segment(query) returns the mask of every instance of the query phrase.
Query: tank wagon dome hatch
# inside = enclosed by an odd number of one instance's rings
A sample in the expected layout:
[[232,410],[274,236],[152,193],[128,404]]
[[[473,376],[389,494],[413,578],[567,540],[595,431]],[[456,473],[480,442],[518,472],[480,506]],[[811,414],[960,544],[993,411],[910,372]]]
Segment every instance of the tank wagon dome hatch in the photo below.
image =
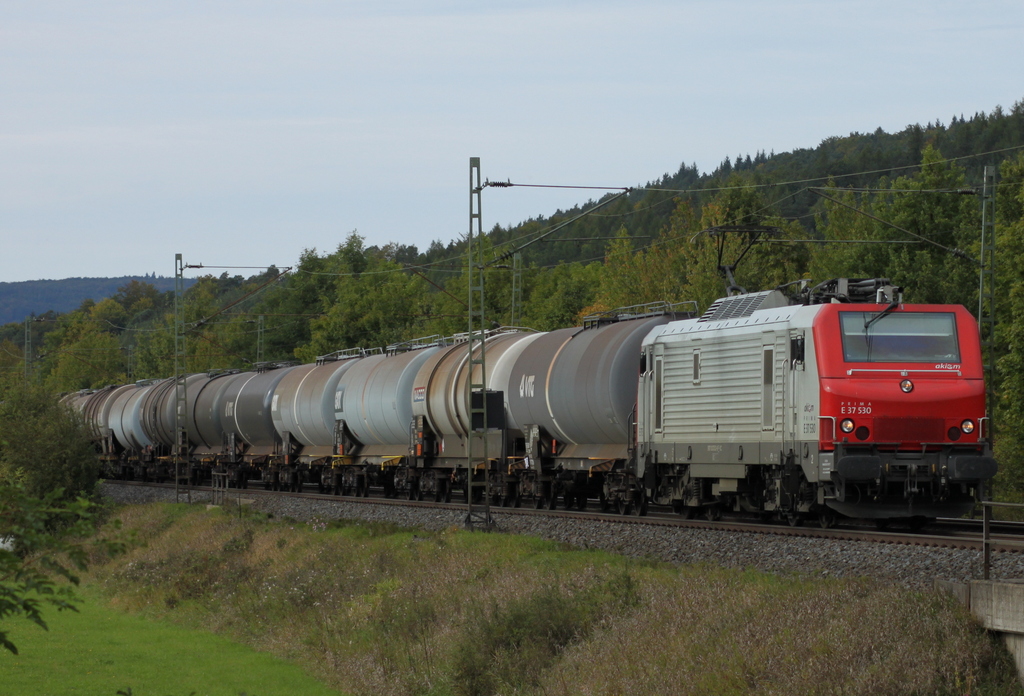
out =
[[[591,314],[584,317],[583,322],[583,329],[589,329],[598,328],[607,324],[636,319],[669,315],[671,319],[684,319],[693,317],[697,309],[697,303],[693,301],[686,301],[678,303],[657,302],[628,306]],[[692,307],[693,312],[683,309],[686,307]]]
[[380,354],[383,352],[381,348],[367,349],[358,347],[352,348],[344,349],[316,357],[316,365],[318,366],[332,362],[335,362],[365,357],[369,355]]

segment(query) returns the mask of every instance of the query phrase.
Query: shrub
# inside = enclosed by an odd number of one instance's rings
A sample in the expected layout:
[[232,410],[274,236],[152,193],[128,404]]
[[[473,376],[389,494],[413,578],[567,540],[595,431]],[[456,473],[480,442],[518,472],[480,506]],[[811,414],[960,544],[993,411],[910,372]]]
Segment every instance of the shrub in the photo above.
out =
[[99,462],[85,425],[80,415],[60,404],[56,396],[38,385],[17,380],[0,383],[0,483],[21,484],[30,495],[40,497],[55,489],[63,489],[63,500],[72,500],[81,495],[89,496],[93,492],[99,472]]
[[495,693],[502,686],[516,690],[531,689],[537,686],[544,671],[557,661],[563,651],[572,644],[588,638],[599,619],[614,615],[637,604],[638,596],[634,582],[628,571],[622,571],[606,581],[581,591],[573,592],[551,585],[544,586],[537,591],[514,600],[504,607],[493,606],[489,613],[469,622],[469,629],[457,648],[454,659],[454,677],[456,693],[473,696]]

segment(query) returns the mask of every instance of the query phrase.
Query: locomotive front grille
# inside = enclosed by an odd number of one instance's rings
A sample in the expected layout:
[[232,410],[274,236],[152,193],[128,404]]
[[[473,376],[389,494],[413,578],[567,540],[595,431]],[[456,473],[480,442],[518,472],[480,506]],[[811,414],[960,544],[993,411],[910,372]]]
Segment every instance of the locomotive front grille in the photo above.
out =
[[884,418],[875,420],[874,439],[879,442],[941,442],[945,440],[945,427],[943,419],[925,418]]

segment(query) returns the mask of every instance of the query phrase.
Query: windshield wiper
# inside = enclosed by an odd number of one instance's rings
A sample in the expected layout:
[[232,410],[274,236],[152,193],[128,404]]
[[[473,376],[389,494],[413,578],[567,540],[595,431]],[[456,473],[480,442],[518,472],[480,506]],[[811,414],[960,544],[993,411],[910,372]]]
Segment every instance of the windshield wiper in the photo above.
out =
[[870,319],[865,321],[864,327],[865,331],[873,324],[896,309],[899,305],[898,300],[894,300],[883,310]]

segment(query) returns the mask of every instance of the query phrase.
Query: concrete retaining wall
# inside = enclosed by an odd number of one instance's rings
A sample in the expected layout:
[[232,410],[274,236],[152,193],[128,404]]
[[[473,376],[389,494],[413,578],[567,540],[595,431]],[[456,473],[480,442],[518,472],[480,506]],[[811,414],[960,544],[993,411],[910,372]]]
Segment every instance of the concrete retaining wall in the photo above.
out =
[[935,581],[936,588],[951,593],[963,602],[979,620],[985,628],[999,634],[1014,657],[1019,675],[1024,683],[1024,580],[1011,580],[989,581],[976,580],[969,583],[960,583],[944,581]]

